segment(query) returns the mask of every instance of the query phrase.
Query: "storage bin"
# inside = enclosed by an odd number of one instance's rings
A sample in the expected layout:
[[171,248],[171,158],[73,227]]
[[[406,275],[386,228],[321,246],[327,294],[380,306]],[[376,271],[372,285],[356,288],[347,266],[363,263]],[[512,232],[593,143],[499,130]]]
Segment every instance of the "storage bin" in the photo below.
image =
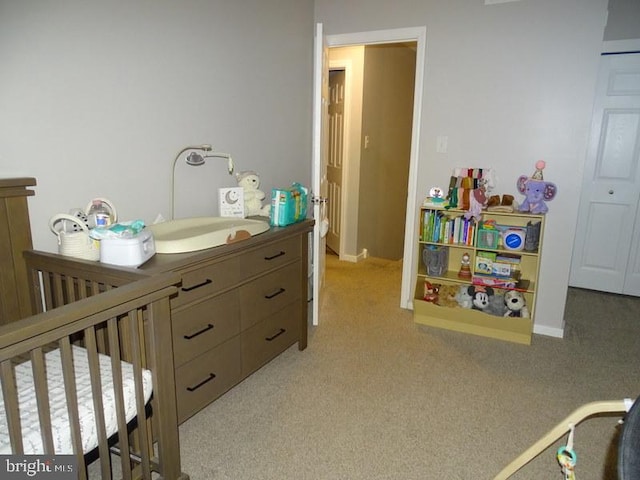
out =
[[448,268],[448,247],[445,247],[433,245],[426,245],[423,250],[422,255],[423,262],[428,276],[443,276]]
[[477,248],[483,248],[494,249],[498,248],[500,235],[500,231],[495,228],[485,228],[481,226],[478,230],[477,235]]

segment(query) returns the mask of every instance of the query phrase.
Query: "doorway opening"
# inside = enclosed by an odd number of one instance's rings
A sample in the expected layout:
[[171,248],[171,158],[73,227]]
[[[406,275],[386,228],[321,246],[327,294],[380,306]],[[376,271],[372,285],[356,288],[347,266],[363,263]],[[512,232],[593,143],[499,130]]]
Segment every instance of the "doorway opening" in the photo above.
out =
[[328,162],[327,168],[329,228],[326,244],[344,260],[357,261],[368,255],[391,260],[402,260],[405,231],[406,203],[410,160],[416,61],[416,42],[399,42],[395,43],[330,48],[329,53]]
[[[426,29],[422,27],[350,34],[328,35],[326,41],[329,48],[329,69],[335,72],[344,71],[345,93],[342,108],[343,135],[336,133],[336,140],[341,143],[342,154],[337,158],[341,171],[335,186],[329,185],[329,194],[338,198],[328,202],[335,207],[333,215],[337,241],[329,247],[338,253],[341,260],[356,261],[369,255],[402,260],[401,308],[412,308],[412,288],[411,273],[415,254],[412,240],[416,230],[415,211],[417,199],[417,176]],[[366,95],[362,92],[358,95],[351,94],[355,73],[364,78],[363,68],[352,57],[335,57],[332,53],[349,49],[360,49],[362,59],[367,48],[373,56],[384,57],[394,52],[411,53],[411,82],[397,89],[405,96],[394,104],[393,95],[384,95],[385,102],[373,103],[372,122],[367,123]],[[381,134],[386,119],[394,123],[387,123],[390,134],[396,135],[400,129],[406,136],[402,154],[397,146],[382,152],[374,150],[376,139],[387,145]],[[382,223],[378,217],[382,206],[388,209],[388,215],[397,223],[381,228]],[[403,123],[398,122],[395,108],[401,104],[408,112]],[[378,249],[387,242],[395,246],[395,252],[379,254]],[[372,159],[378,162],[378,170],[369,169]],[[389,80],[380,75],[376,81],[384,83]],[[402,156],[407,159],[404,164],[396,160]],[[392,184],[394,189],[393,194],[389,189]],[[393,74],[393,69],[386,72]]]

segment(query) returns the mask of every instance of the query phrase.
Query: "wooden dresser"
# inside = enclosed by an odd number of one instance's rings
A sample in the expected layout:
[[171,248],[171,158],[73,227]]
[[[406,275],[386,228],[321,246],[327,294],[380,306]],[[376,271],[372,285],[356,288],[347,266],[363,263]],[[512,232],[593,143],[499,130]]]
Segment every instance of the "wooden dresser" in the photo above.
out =
[[177,295],[171,299],[171,319],[178,414],[180,424],[282,352],[297,342],[299,351],[306,348],[308,323],[307,317],[308,265],[309,234],[314,226],[311,219],[286,227],[274,227],[263,233],[239,242],[195,252],[172,254],[157,254],[137,269],[110,266],[102,263],[80,260],[49,253],[31,251],[26,254],[28,265],[54,276],[75,275],[82,271],[82,278],[91,278],[97,288],[106,289],[123,285],[145,276],[171,271],[181,274],[181,284]]

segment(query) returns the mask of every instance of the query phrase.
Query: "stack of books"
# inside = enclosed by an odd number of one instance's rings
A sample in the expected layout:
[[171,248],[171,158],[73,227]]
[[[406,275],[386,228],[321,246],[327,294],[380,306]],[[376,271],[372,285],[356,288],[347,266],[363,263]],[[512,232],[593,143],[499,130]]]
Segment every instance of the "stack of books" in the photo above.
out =
[[427,242],[449,244],[469,245],[470,246],[474,244],[474,237],[476,228],[476,224],[475,220],[466,218],[459,214],[455,214],[446,210],[423,210],[421,240]]

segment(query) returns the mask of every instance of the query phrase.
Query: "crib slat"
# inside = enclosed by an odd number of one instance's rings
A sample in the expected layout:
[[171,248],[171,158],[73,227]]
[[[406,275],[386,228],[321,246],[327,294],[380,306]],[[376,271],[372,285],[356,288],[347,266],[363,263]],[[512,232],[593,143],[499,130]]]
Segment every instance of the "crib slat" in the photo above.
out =
[[112,375],[114,384],[116,405],[116,416],[118,424],[118,437],[121,453],[122,480],[131,480],[131,464],[128,455],[130,448],[127,428],[127,424],[125,416],[121,362],[120,351],[120,343],[118,335],[117,317],[107,320],[107,328],[112,371]]
[[[70,424],[69,424],[73,450],[77,458],[78,465],[82,465],[84,460],[83,450],[81,437],[79,415],[77,403],[77,386],[73,364],[72,347],[69,337],[63,337],[59,342],[66,399],[67,409]],[[86,471],[83,469],[79,469],[80,480],[86,480]]]
[[50,409],[49,402],[49,393],[44,356],[42,348],[34,348],[30,353],[36,397],[38,409],[39,422],[44,454],[49,455],[55,454],[53,441]]
[[91,382],[92,393],[95,415],[94,415],[98,437],[98,447],[102,474],[102,478],[106,479],[111,478],[111,471],[110,458],[104,417],[103,394],[101,382],[101,376],[97,348],[94,327],[89,327],[84,330],[85,340],[85,347],[87,351]]
[[65,299],[65,303],[71,303],[79,299],[76,294],[76,290],[75,286],[76,282],[73,277],[65,276],[64,283],[66,295]]
[[49,271],[43,271],[42,274],[43,289],[44,311],[46,311],[52,308],[53,302],[52,286],[53,284],[53,273]]
[[43,295],[42,284],[43,286],[45,272],[40,271],[31,269],[30,272],[30,280],[31,282],[30,287],[32,311],[35,313],[43,313],[43,302],[42,304]]
[[9,435],[13,454],[24,454],[24,450],[22,438],[22,431],[18,405],[18,394],[14,375],[14,371],[11,360],[6,360],[0,363],[0,377],[2,381],[2,390]]
[[143,478],[151,480],[150,454],[153,450],[149,448],[151,444],[145,427],[146,421],[145,404],[143,387],[142,382],[142,356],[144,352],[141,348],[141,340],[138,319],[142,320],[142,311],[137,310],[130,311],[128,317],[131,342],[131,351],[132,357],[130,362],[133,366],[135,383],[136,409],[139,428],[137,430],[140,436],[140,442],[142,446],[141,463]]
[[53,298],[53,304],[48,308],[54,308],[65,304],[64,300],[63,291],[63,277],[65,276],[57,273],[53,273],[53,292],[52,290]]

